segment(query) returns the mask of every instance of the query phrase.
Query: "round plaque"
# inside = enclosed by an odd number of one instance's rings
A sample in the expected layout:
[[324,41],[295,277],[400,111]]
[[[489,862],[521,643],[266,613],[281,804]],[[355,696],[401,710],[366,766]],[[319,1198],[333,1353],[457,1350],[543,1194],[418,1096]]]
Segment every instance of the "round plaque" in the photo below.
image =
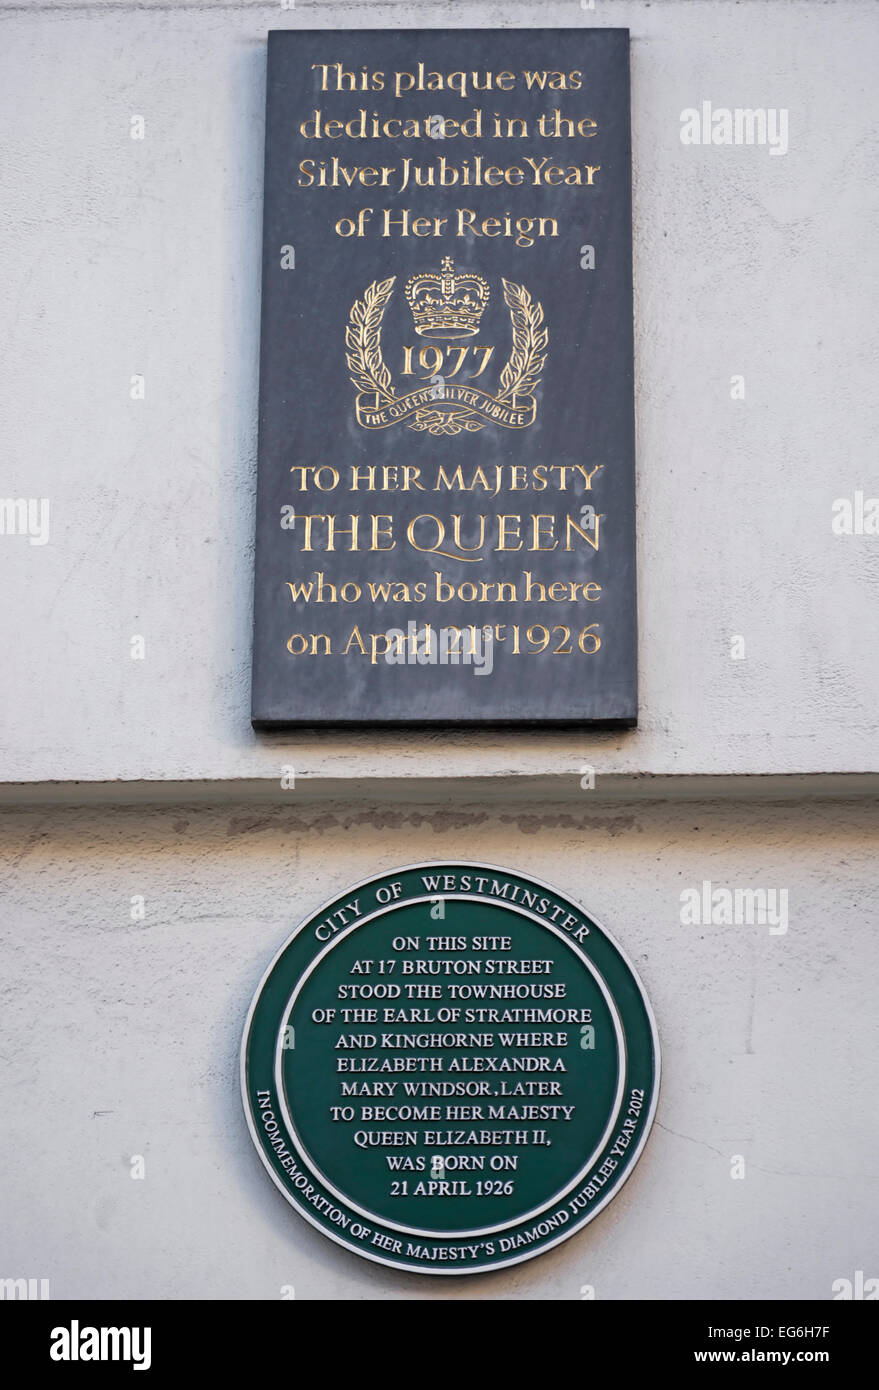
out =
[[418,1273],[463,1275],[511,1265],[539,1254],[575,1233],[603,1208],[628,1177],[648,1137],[658,1097],[659,1051],[653,1015],[639,980],[619,947],[593,918],[549,886],[512,871],[467,863],[430,863],[403,868],[356,885],[306,920],[280,949],[260,984],[248,1015],[242,1047],[242,1090],[249,1127],[260,1156],[277,1186],[304,1217],[333,1240],[369,1259]]

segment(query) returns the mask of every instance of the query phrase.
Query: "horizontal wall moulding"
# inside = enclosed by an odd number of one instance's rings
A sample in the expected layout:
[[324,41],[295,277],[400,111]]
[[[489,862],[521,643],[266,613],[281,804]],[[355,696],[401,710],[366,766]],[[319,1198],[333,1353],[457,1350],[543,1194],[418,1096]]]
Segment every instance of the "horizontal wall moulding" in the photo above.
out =
[[879,772],[765,774],[708,774],[657,776],[640,774],[603,776],[594,769],[579,768],[548,774],[517,774],[508,770],[491,775],[449,777],[417,775],[392,777],[330,776],[304,771],[281,776],[213,779],[55,781],[0,783],[0,806],[119,804],[229,804],[252,801],[300,808],[319,803],[425,805],[498,805],[577,804],[585,810],[610,802],[713,800],[794,801],[872,797],[879,795]]

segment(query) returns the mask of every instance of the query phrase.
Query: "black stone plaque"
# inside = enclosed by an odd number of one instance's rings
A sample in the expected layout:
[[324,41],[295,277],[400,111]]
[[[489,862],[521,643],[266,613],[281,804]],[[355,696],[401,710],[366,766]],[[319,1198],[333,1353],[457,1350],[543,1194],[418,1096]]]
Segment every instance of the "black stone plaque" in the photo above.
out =
[[323,723],[636,723],[635,527],[628,31],[622,29],[275,32],[269,35],[253,696],[253,725],[264,728]]

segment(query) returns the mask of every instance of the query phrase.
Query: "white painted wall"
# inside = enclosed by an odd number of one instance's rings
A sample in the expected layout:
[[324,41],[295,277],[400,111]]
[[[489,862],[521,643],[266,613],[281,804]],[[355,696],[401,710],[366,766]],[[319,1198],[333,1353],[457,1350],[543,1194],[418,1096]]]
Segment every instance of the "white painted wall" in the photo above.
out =
[[[871,0],[597,1],[592,13],[575,3],[409,4],[138,4],[109,0],[88,7],[57,1],[0,11],[0,120],[7,152],[0,170],[0,272],[10,306],[2,336],[0,496],[49,497],[53,535],[45,547],[0,535],[0,648],[6,653],[0,689],[0,781],[276,777],[279,761],[317,777],[429,776],[437,767],[435,734],[256,737],[249,728],[250,601],[257,376],[265,35],[270,27],[624,25],[632,30],[641,670],[640,730],[573,740],[569,733],[447,737],[442,743],[446,774],[567,771],[588,758],[605,773],[771,773],[879,770],[875,643],[879,537],[832,535],[832,499],[879,490],[876,463],[878,320],[875,290],[879,10]],[[680,111],[701,102],[790,109],[790,152],[773,158],[766,148],[687,148],[680,143]],[[746,401],[730,401],[730,375],[746,376]],[[746,637],[746,661],[729,660],[730,635]],[[131,635],[146,637],[147,661],[129,659]],[[133,373],[146,374],[146,400],[129,399]],[[130,115],[145,116],[147,139],[129,139]]]
[[[598,1298],[828,1298],[836,1278],[877,1275],[876,977],[879,970],[877,816],[858,805],[813,802],[800,808],[630,804],[563,814],[550,805],[519,812],[334,806],[309,816],[287,808],[0,812],[3,911],[0,915],[0,1008],[6,1064],[0,1073],[2,1206],[0,1274],[50,1278],[52,1297],[278,1298],[283,1284],[294,1284],[298,1298],[579,1298],[582,1284],[593,1284]],[[346,885],[404,862],[457,856],[511,866],[550,880],[594,912],[630,955],[652,1000],[662,1040],[663,1078],[657,1122],[633,1176],[603,1214],[556,1250],[512,1269],[461,1281],[405,1274],[368,1263],[330,1243],[296,1214],[270,1183],[247,1132],[238,1091],[238,1047],[249,1000],[275,950],[302,918]],[[756,927],[682,927],[679,892],[707,878],[718,886],[788,887],[790,922],[785,936]],[[146,897],[146,921],[130,922],[132,894]],[[745,1157],[745,1180],[729,1177],[733,1154]],[[135,1153],[147,1160],[143,1182],[129,1176]]]

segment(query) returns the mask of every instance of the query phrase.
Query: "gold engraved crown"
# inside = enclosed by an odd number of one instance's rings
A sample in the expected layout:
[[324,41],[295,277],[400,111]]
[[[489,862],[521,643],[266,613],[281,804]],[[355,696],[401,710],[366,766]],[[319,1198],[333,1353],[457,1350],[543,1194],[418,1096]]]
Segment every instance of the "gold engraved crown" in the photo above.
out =
[[440,339],[456,339],[476,334],[482,314],[489,301],[490,291],[487,282],[475,273],[464,271],[455,272],[453,259],[447,256],[442,260],[441,272],[423,272],[410,277],[405,288],[405,293],[413,315],[416,332],[422,336]]

